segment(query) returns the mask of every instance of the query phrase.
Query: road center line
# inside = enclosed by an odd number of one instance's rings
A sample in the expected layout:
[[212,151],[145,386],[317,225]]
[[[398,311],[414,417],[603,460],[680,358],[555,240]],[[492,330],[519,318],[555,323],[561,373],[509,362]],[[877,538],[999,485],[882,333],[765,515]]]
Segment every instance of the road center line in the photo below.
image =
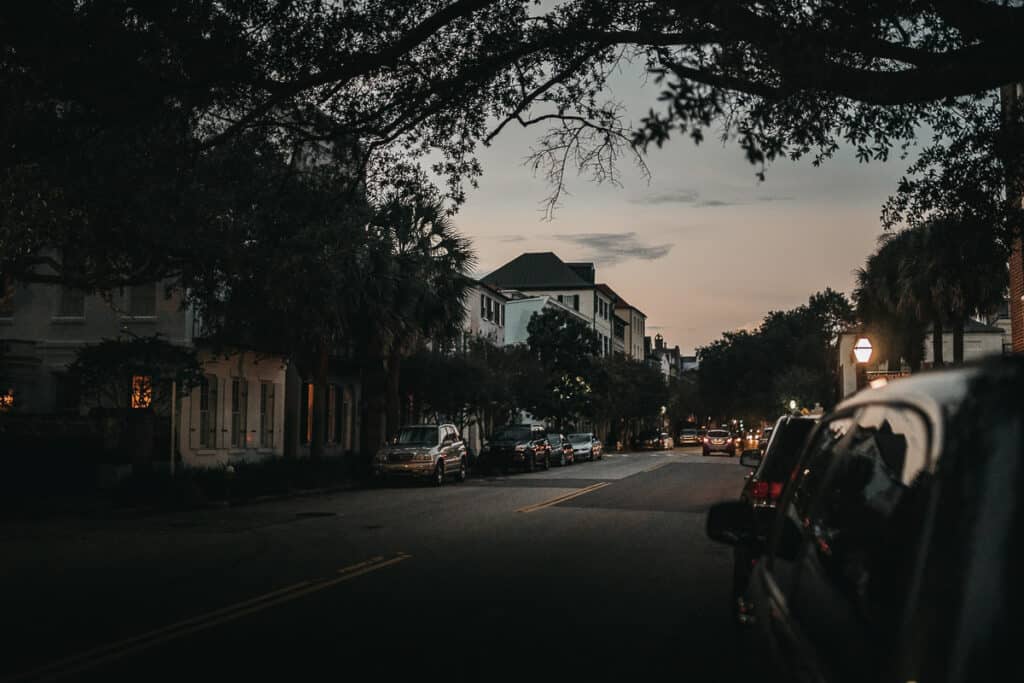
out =
[[9,677],[0,679],[0,683],[12,683],[31,680],[49,681],[76,674],[103,664],[123,658],[148,648],[268,609],[372,572],[394,565],[411,558],[409,554],[401,553],[390,559],[379,557],[339,569],[338,576],[314,581],[305,581],[222,608],[132,637],[103,646]]
[[609,482],[601,482],[555,498],[543,502],[517,509],[516,512],[527,513],[555,505],[560,503],[586,494],[592,492],[609,485]]

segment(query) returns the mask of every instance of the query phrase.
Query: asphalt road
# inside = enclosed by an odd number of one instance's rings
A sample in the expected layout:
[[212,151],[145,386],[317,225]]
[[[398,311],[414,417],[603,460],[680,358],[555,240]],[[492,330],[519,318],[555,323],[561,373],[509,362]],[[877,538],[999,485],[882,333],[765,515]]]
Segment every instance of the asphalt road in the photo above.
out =
[[221,510],[125,520],[70,520],[0,525],[0,596],[8,629],[0,662],[0,680],[169,680],[285,676],[290,679],[399,674],[477,676],[669,676],[698,682],[745,679],[756,663],[747,660],[729,611],[730,550],[705,539],[705,512],[709,503],[737,496],[746,470],[730,457],[701,458],[696,448],[665,453],[610,454],[602,460],[530,474],[475,478],[438,488],[405,484]]

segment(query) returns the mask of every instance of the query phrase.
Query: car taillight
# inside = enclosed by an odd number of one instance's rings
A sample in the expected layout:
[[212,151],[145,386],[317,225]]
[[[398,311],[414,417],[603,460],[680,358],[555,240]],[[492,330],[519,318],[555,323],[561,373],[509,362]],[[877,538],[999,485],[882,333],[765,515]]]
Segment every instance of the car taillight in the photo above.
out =
[[752,497],[758,501],[777,501],[781,495],[782,489],[782,482],[769,482],[759,481],[754,484],[752,488]]
[[703,441],[705,442],[703,443],[710,443],[710,439],[707,437],[705,437]]

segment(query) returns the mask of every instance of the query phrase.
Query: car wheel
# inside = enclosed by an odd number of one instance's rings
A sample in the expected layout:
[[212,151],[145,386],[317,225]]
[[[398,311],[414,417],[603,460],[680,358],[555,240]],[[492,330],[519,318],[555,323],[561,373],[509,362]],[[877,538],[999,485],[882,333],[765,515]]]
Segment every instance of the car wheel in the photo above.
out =
[[560,467],[565,467],[567,464],[567,460],[564,451],[560,453],[559,466]]
[[442,462],[438,462],[436,466],[434,471],[433,482],[435,486],[442,486],[445,482],[445,477],[444,466]]
[[527,461],[527,472],[534,472],[536,468],[535,455],[530,455]]
[[466,459],[467,458],[463,457],[460,462],[457,481],[460,483],[464,482],[467,478],[467,466]]
[[546,471],[550,468],[550,454],[545,454],[542,460],[542,469]]

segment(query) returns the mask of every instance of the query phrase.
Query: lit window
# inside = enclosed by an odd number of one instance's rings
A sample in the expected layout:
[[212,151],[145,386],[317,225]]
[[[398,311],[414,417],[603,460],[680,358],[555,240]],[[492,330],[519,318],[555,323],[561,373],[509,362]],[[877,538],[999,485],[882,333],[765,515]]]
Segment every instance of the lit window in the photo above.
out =
[[14,407],[14,392],[13,388],[8,388],[7,390],[0,394],[0,413],[8,412]]
[[152,380],[151,376],[139,375],[135,375],[132,379],[131,408],[138,409],[149,408],[152,404]]

